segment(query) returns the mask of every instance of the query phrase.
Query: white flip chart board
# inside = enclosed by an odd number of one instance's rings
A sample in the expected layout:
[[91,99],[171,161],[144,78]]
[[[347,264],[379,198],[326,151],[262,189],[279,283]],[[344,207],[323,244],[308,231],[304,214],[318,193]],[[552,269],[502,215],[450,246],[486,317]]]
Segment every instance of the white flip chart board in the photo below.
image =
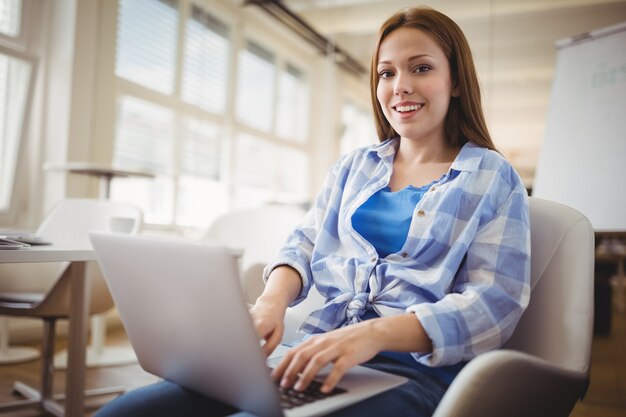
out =
[[533,196],[542,197],[574,207],[588,217],[596,231],[626,231],[626,22],[557,42],[557,59],[543,145],[540,155],[533,187]]

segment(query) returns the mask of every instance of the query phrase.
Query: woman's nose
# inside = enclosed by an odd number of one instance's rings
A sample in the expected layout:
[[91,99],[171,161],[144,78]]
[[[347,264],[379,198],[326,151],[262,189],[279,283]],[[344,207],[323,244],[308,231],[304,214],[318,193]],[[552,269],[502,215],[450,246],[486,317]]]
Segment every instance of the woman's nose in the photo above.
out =
[[394,86],[394,94],[399,95],[403,95],[410,94],[412,91],[412,87],[407,77],[403,75],[397,73]]

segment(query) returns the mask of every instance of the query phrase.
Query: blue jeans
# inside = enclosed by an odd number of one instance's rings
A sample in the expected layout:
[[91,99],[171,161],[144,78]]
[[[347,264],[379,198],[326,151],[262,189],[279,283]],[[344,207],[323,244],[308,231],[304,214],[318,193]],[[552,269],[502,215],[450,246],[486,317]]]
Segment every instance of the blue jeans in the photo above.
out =
[[[448,386],[432,376],[423,373],[409,366],[393,360],[378,356],[363,366],[403,376],[409,379],[405,384],[362,401],[335,412],[329,415],[335,417],[368,417],[401,416],[424,417],[431,416],[445,392]],[[170,382],[164,381],[128,392],[107,404],[96,413],[94,417],[190,417],[225,416],[242,417],[250,415],[218,401],[208,398]]]

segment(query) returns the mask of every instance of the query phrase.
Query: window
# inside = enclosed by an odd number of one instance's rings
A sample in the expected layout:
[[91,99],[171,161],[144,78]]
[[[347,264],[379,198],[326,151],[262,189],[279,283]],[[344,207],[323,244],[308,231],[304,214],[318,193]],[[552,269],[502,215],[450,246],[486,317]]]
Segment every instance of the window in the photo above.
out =
[[182,136],[183,140],[181,153],[179,187],[177,198],[176,224],[186,226],[203,225],[208,224],[207,213],[215,212],[220,213],[227,210],[227,187],[221,171],[225,165],[224,159],[226,154],[222,149],[224,135],[220,127],[189,117],[184,121]]
[[21,0],[0,0],[0,40],[9,45],[18,47],[0,46],[0,212],[6,212],[10,209],[17,164],[18,152],[25,128],[25,122],[33,87],[34,59],[16,49],[22,49],[23,45],[18,45],[21,37]]
[[239,53],[239,67],[237,83],[237,101],[236,114],[238,119],[249,126],[267,132],[271,131],[273,123],[273,114],[276,71],[274,55],[252,41],[248,41],[246,48]]
[[307,84],[303,74],[300,70],[291,64],[287,64],[285,70],[281,73],[278,106],[278,113],[276,121],[277,133],[281,138],[290,139],[300,142],[305,142],[308,130],[308,119],[306,113],[308,109],[307,103],[308,99]]
[[[119,3],[115,75],[120,79],[117,106],[117,118],[113,151],[113,165],[121,168],[146,171],[156,174],[153,180],[127,178],[122,181],[115,181],[112,186],[112,198],[131,201],[144,209],[146,222],[156,224],[205,225],[223,209],[220,204],[212,204],[205,196],[212,195],[223,201],[225,188],[220,183],[224,148],[219,143],[221,128],[216,124],[191,115],[198,113],[195,106],[209,115],[225,112],[229,46],[228,27],[193,4],[183,32],[179,26],[180,3],[174,0],[124,0]],[[186,35],[182,58],[177,58],[177,45],[182,34]]]
[[239,207],[245,207],[258,205],[258,201],[277,201],[290,204],[300,204],[308,200],[308,159],[305,153],[298,150],[280,146],[246,133],[241,133],[237,139],[237,143],[235,168],[237,175],[236,184],[235,205]]
[[161,223],[167,223],[171,217],[173,208],[169,203],[173,194],[174,152],[175,116],[173,110],[130,96],[119,97],[116,136],[113,155],[113,165],[127,169],[153,172],[156,177],[152,180],[149,189],[145,184],[147,180],[139,179],[112,182],[111,194],[113,198],[130,201],[144,208],[146,221]]
[[178,13],[175,0],[125,0],[120,2],[117,43],[116,75],[120,77],[165,94],[173,94],[174,84]]
[[192,9],[192,15],[187,24],[187,40],[185,44],[184,67],[182,94],[184,100],[211,112],[224,113],[226,109],[230,47],[229,37],[230,33],[229,28],[223,23],[193,4]]
[[376,132],[370,112],[358,107],[350,101],[346,101],[343,105],[341,118],[342,132],[340,139],[340,152],[342,155],[356,148],[373,144],[378,142],[378,138]]
[[21,0],[0,0],[0,33],[11,38],[16,38],[20,33],[21,9]]
[[219,214],[229,209],[278,201],[302,203],[308,199],[308,158],[305,147],[308,134],[308,86],[306,74],[265,43],[244,37],[244,27],[230,23],[239,18],[235,15],[225,20],[226,12],[219,15],[191,0],[119,0],[117,22],[115,75],[116,91],[116,121],[113,149],[113,165],[118,168],[148,171],[155,174],[154,180],[126,178],[112,182],[111,197],[132,202],[144,209],[146,223],[154,224],[202,227],[207,225]]

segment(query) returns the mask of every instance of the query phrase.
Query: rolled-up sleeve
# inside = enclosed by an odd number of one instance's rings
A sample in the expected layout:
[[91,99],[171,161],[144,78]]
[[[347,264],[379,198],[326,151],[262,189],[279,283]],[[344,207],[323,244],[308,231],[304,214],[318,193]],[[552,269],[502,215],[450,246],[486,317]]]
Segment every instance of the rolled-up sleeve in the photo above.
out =
[[448,365],[471,359],[481,353],[498,348],[510,337],[529,301],[530,293],[530,230],[527,193],[519,181],[496,196],[488,196],[491,205],[495,205],[493,217],[478,224],[475,236],[469,245],[465,256],[450,292],[435,303],[422,303],[410,306],[405,310],[416,315],[432,342],[433,352],[425,354],[413,353],[414,357],[420,362],[430,366]]

